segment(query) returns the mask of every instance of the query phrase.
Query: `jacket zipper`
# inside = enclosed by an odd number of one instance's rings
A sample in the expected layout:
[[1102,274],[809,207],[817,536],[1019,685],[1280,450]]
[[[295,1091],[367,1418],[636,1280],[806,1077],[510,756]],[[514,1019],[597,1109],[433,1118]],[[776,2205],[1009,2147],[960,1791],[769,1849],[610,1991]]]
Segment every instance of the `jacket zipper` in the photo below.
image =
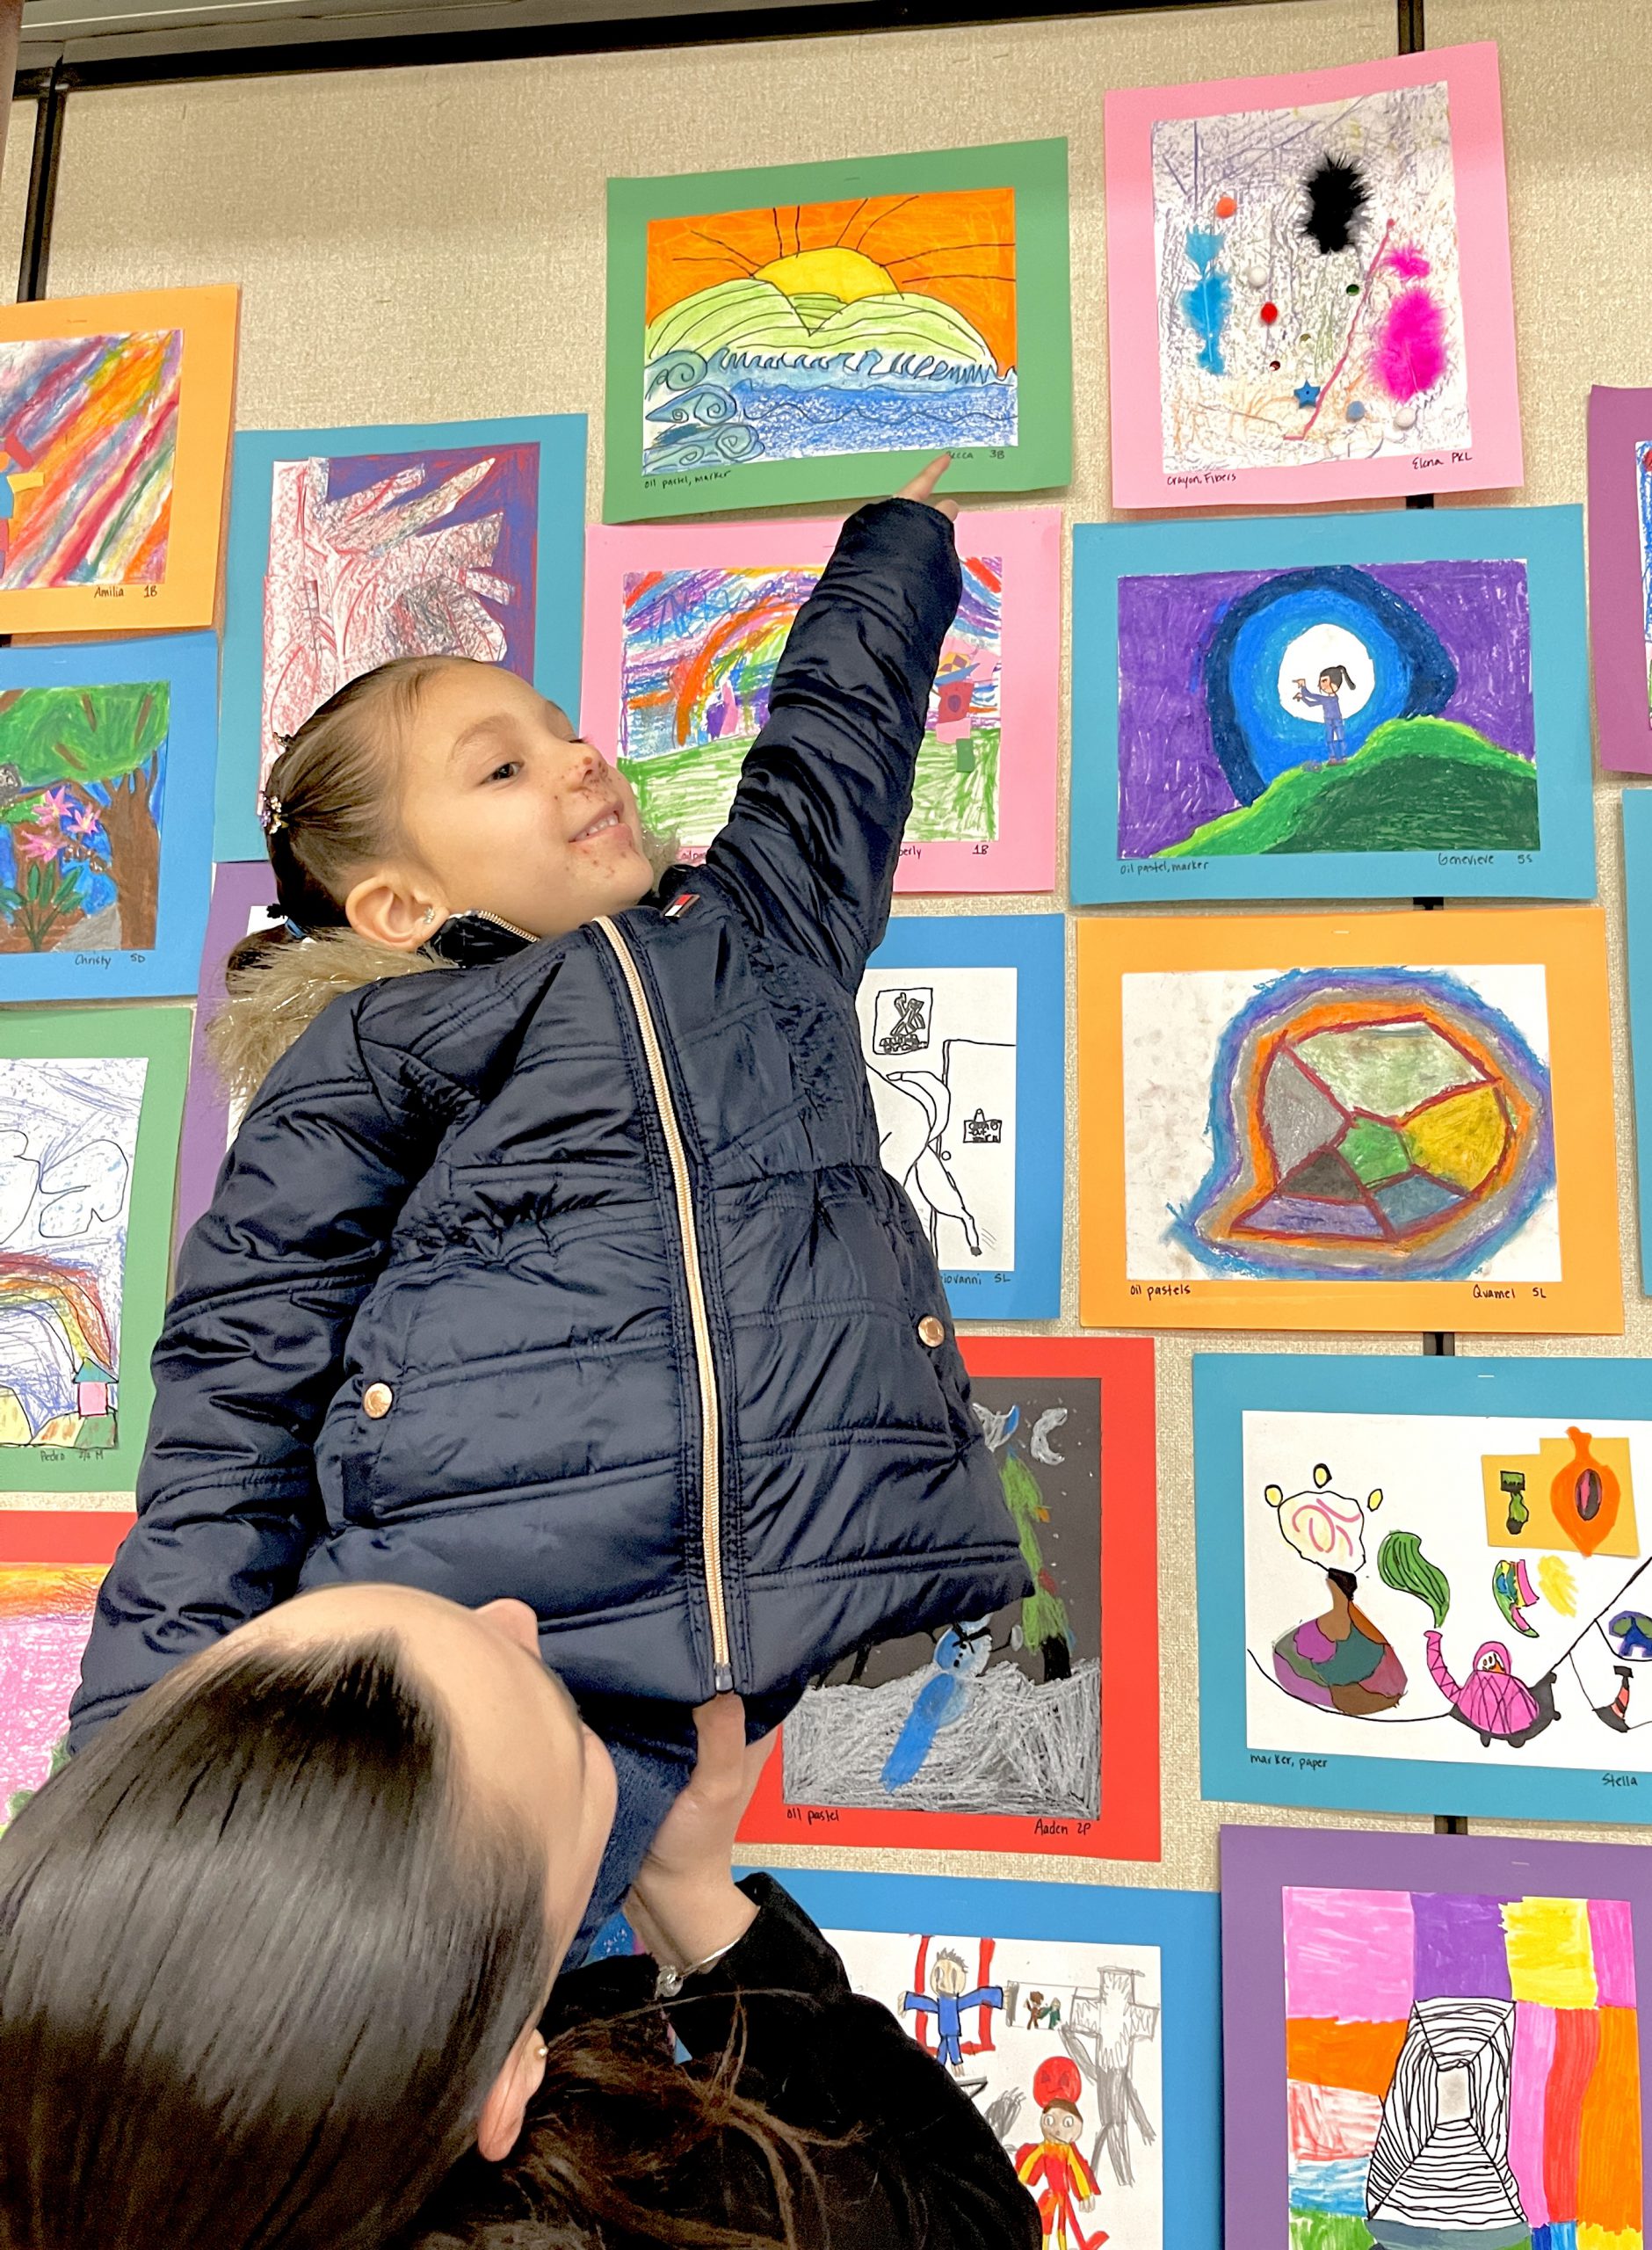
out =
[[710,1613],[715,1691],[730,1692],[734,1685],[721,1556],[721,1491],[718,1384],[686,1154],[656,1028],[636,963],[625,940],[608,917],[595,919],[617,961],[636,1012],[650,1080],[666,1144],[676,1202],[692,1331],[700,1415],[702,1560]]
[[534,935],[488,910],[475,909],[469,911],[476,918],[485,920],[530,944],[540,942]]

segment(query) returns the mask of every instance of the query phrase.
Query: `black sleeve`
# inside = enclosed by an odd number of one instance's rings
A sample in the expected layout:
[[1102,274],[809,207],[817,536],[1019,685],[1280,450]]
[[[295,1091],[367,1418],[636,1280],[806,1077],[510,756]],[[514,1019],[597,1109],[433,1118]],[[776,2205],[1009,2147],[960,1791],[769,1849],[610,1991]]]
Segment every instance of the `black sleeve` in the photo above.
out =
[[[735,2036],[744,2042],[740,2087],[782,2121],[822,2138],[809,2152],[820,2197],[799,2194],[799,2219],[806,2242],[837,2250],[1039,2250],[1041,2227],[1033,2199],[1018,2180],[1009,2157],[970,2099],[881,2003],[853,1993],[837,1953],[788,1894],[768,1876],[754,1876],[741,1886],[761,1907],[757,1920],[741,1943],[671,2004],[672,2026],[692,2058],[714,2061]],[[767,2197],[766,2181],[755,2162],[735,2150],[722,2162],[719,2196],[727,2224],[750,2217],[750,2199]]]
[[706,865],[757,927],[789,949],[803,953],[853,991],[884,930],[936,669],[960,599],[961,579],[951,520],[924,503],[895,498],[864,508],[848,520],[816,590],[795,618],[772,688],[769,719],[747,756],[728,820],[707,852]]

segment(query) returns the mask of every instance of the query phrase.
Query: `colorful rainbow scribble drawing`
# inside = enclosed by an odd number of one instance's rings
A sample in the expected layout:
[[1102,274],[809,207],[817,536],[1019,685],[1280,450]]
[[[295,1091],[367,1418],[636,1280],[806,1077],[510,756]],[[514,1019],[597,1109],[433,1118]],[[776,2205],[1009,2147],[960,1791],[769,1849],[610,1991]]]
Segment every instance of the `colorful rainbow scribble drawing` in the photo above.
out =
[[131,1185],[148,1061],[140,1056],[78,1060],[0,1060],[0,1446],[63,1448],[83,1453],[116,1444],[121,1308]]
[[[1206,1129],[1214,1157],[1191,1197],[1163,1197],[1151,1175],[1152,1099],[1147,1099],[1133,1129],[1145,1228],[1154,1227],[1146,1198],[1171,1218],[1153,1230],[1199,1272],[1276,1278],[1408,1281],[1470,1278],[1487,1270],[1554,1195],[1549,1072],[1519,1027],[1466,978],[1419,969],[1294,970],[1253,988],[1220,1028],[1210,1074]],[[1127,1016],[1140,1046],[1155,1039],[1155,977],[1127,979]],[[1533,1272],[1547,1274],[1547,1251],[1533,1249]],[[1529,1000],[1542,1012],[1541,970]]]
[[285,737],[345,682],[396,657],[450,654],[501,664],[528,680],[533,678],[539,446],[525,444],[358,456],[315,456],[272,463],[268,560],[264,582],[261,781]]
[[166,577],[184,338],[178,329],[161,331],[0,342],[0,585],[11,589],[140,585],[161,582]]
[[1152,132],[1153,187],[1158,250],[1158,322],[1163,468],[1167,473],[1310,465],[1425,448],[1472,446],[1448,89],[1444,80],[1321,103],[1200,118],[1160,118]]
[[1540,837],[1527,572],[1524,561],[1441,560],[1360,568],[1344,565],[1122,577],[1119,582],[1119,854],[1129,858],[1390,851],[1536,852]]
[[[628,573],[624,581],[620,766],[636,790],[646,825],[692,846],[707,846],[727,817],[743,758],[767,717],[769,690],[794,615],[819,581],[819,566],[762,570],[711,568]],[[996,555],[965,559],[963,597],[957,621],[945,644],[917,765],[908,838],[922,842],[993,841],[999,828],[1002,562]]]
[[70,1699],[78,1683],[81,1660],[105,1568],[103,1564],[0,1563],[0,1825],[11,1818],[57,1767]]
[[161,884],[161,826],[165,802],[170,682],[158,680],[32,687],[0,693],[0,954],[92,948],[148,949],[155,947]]
[[1641,2250],[1642,2180],[1639,2034],[1631,1905],[1616,1898],[1286,1887],[1283,1889],[1289,2243],[1299,2250]]
[[700,465],[932,447],[1014,446],[1018,434],[1015,190],[1003,187],[881,195],[651,220],[647,230],[645,373],[641,439],[645,475]]

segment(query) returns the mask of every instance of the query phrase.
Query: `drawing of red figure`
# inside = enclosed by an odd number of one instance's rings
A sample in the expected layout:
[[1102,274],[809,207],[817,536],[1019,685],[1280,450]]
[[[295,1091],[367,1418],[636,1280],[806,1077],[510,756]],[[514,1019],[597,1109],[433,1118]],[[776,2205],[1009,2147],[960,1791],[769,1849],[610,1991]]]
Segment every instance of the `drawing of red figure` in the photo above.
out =
[[1109,2239],[1105,2230],[1086,2232],[1076,2215],[1091,2208],[1098,2191],[1095,2177],[1075,2145],[1083,2127],[1078,2102],[1082,2082],[1077,2065],[1065,2056],[1044,2061],[1032,2077],[1032,2095],[1040,2108],[1043,2140],[1025,2145],[1016,2154],[1017,2175],[1037,2196],[1044,2241],[1054,2250],[1096,2250]]

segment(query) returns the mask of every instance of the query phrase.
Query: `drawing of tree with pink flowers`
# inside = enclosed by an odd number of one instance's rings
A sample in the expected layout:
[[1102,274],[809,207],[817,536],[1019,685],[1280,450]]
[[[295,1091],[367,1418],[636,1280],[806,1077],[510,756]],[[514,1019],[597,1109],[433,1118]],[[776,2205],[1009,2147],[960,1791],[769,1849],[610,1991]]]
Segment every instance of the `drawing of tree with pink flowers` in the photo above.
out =
[[[21,689],[0,693],[0,914],[32,951],[70,942],[75,927],[112,904],[117,913],[120,947],[141,951],[155,943],[159,889],[160,829],[169,708],[168,685],[161,681]],[[11,880],[4,880],[4,850],[11,846]]]

